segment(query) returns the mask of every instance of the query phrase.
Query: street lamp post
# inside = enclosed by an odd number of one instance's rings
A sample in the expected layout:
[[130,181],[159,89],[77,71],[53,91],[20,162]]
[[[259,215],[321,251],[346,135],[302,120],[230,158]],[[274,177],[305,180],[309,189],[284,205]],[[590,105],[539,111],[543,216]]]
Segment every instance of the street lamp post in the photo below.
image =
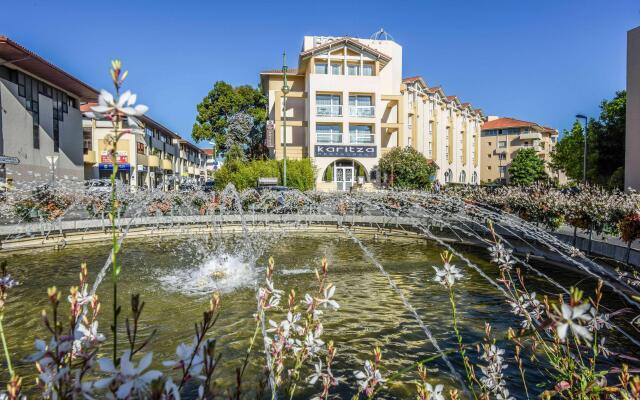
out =
[[287,152],[286,154],[287,146],[287,94],[289,93],[290,89],[287,82],[287,72],[288,68],[286,64],[286,51],[283,54],[283,85],[281,89],[283,93],[283,130],[284,134],[283,141],[283,184],[286,188],[287,184]]
[[580,114],[576,114],[576,119],[583,119],[584,121],[584,134],[583,157],[583,184],[586,183],[587,158],[588,144],[588,118],[584,115]]

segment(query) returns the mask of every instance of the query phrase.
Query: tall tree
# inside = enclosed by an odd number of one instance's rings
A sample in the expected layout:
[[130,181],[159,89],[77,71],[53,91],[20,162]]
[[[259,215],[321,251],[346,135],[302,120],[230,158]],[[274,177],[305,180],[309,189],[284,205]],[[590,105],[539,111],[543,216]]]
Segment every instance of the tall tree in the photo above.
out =
[[568,178],[577,181],[582,181],[583,169],[583,156],[584,136],[582,126],[576,121],[570,131],[564,130],[561,141],[560,139],[551,155],[550,167],[556,171],[563,171]]
[[[626,104],[626,91],[619,91],[612,100],[603,100],[600,106],[601,112],[599,118],[590,120],[588,124],[587,135],[588,154],[587,181],[610,188],[623,188]],[[571,131],[564,131],[562,139],[558,143],[552,155],[551,165],[553,169],[564,171],[568,177],[578,181],[582,181],[583,157],[583,148],[584,140],[582,127],[576,122]]]
[[544,160],[538,156],[535,149],[531,148],[520,148],[517,152],[508,169],[509,175],[510,183],[517,185],[530,185],[535,182],[545,180],[547,177],[545,170]]
[[625,133],[626,109],[626,91],[619,91],[611,101],[604,100],[601,104],[601,113],[599,119],[591,123],[589,127],[589,146],[593,149],[589,153],[589,175],[592,182],[612,188],[624,188]]
[[192,137],[197,142],[203,140],[215,140],[218,149],[224,151],[228,149],[230,144],[237,142],[233,140],[228,141],[229,131],[229,125],[233,116],[239,113],[249,114],[254,121],[244,144],[249,154],[253,156],[261,151],[261,141],[248,136],[262,135],[262,128],[267,118],[266,106],[267,102],[266,98],[260,89],[247,85],[235,87],[223,81],[217,81],[204,99],[197,106],[198,115],[192,129]]

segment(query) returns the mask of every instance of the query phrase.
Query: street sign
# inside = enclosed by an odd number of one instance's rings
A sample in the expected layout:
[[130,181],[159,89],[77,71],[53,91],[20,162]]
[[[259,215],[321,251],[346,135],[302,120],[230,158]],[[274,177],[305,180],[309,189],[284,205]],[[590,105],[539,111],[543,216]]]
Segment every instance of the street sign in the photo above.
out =
[[16,157],[0,155],[0,164],[19,164],[20,162],[20,160]]

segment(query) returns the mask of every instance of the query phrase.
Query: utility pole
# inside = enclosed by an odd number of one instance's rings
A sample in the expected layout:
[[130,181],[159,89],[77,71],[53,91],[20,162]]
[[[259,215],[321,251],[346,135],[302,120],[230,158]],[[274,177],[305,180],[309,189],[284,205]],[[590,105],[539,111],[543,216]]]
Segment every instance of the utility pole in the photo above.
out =
[[283,93],[283,136],[284,134],[283,141],[283,186],[287,187],[287,152],[286,154],[287,146],[287,94],[289,93],[290,89],[287,82],[287,72],[288,68],[286,64],[286,50],[283,54],[283,85],[281,89]]
[[583,184],[586,184],[587,156],[588,146],[587,139],[588,141],[588,119],[585,115],[579,114],[577,114],[576,117],[578,119],[583,119],[584,121],[584,135],[583,158]]

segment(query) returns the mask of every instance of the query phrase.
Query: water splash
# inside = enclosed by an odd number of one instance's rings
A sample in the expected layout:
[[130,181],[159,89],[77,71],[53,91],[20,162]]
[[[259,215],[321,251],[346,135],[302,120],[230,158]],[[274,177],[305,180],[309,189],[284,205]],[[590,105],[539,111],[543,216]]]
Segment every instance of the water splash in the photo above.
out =
[[253,264],[236,255],[226,254],[216,254],[211,257],[196,267],[187,269],[177,268],[170,273],[159,278],[162,285],[166,290],[184,294],[198,296],[209,295],[213,292],[227,293],[243,287],[250,287],[255,285],[258,276],[257,271]]

